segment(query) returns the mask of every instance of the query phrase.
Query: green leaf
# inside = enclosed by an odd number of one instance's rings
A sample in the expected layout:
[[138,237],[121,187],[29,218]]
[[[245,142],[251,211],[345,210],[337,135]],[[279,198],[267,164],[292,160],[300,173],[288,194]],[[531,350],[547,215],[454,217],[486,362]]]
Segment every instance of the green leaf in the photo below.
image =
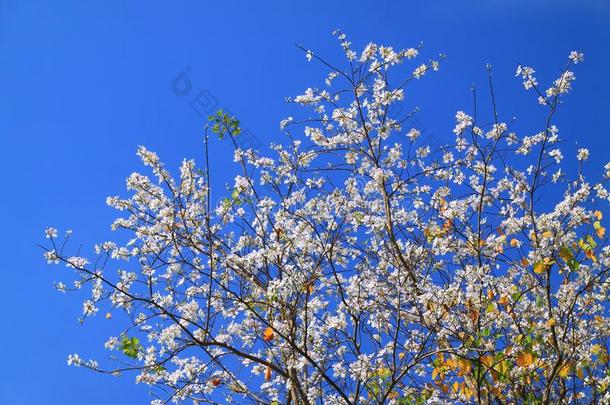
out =
[[162,371],[166,371],[166,369],[162,364],[161,366],[160,364],[153,367],[154,372],[158,374],[164,372]]
[[238,189],[234,189],[231,195],[233,201],[237,202],[239,199],[239,197],[240,193]]
[[139,352],[141,348],[138,338],[134,337],[130,338],[125,335],[123,335],[121,339],[120,345],[119,349],[123,352],[123,354],[131,358],[137,358]]

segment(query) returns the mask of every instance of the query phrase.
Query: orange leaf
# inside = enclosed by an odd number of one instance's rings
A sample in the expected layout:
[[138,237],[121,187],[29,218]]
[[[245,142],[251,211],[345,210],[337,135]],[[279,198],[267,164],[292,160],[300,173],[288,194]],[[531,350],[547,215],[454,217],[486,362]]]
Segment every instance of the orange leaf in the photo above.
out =
[[263,335],[263,340],[267,342],[269,342],[273,340],[274,338],[274,332],[272,328],[271,327],[267,327],[264,332]]
[[519,355],[518,355],[516,359],[517,363],[518,366],[523,367],[527,367],[531,365],[535,360],[535,358],[533,354],[529,352],[524,352]]
[[599,238],[603,238],[605,234],[606,231],[605,228],[600,226],[596,230],[596,232]]
[[470,310],[469,313],[470,318],[473,323],[477,323],[477,322],[479,318],[479,313],[478,311],[473,309],[474,310]]
[[448,219],[443,225],[443,230],[445,231],[449,231],[453,226],[452,220],[450,219]]
[[270,381],[271,379],[272,371],[270,366],[268,364],[265,371],[265,379],[266,381]]
[[597,262],[597,260],[592,249],[585,249],[585,256],[590,259],[594,262]]

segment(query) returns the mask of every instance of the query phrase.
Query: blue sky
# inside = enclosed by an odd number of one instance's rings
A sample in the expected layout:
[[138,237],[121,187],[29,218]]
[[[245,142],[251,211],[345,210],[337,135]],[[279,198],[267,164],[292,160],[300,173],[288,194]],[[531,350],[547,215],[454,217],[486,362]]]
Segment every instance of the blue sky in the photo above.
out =
[[[505,121],[516,115],[517,130],[538,131],[542,112],[513,75],[518,62],[536,67],[542,84],[554,79],[572,48],[585,52],[585,64],[577,66],[575,87],[558,119],[561,136],[567,140],[564,155],[572,157],[576,141],[592,150],[589,172],[597,174],[608,160],[607,114],[610,109],[610,5],[605,1],[482,1],[269,2],[264,6],[250,2],[156,1],[52,2],[17,0],[0,1],[0,167],[4,175],[0,208],[4,230],[1,234],[2,282],[0,289],[2,366],[0,370],[0,404],[72,404],[147,403],[147,387],[133,385],[133,375],[119,379],[67,367],[65,357],[75,351],[86,357],[104,358],[103,343],[108,335],[116,333],[116,325],[100,316],[82,326],[77,321],[82,309],[78,296],[64,296],[52,289],[52,282],[71,279],[68,269],[47,266],[35,244],[43,242],[45,226],[74,229],[74,239],[86,247],[112,237],[108,227],[115,213],[104,204],[105,196],[124,193],[124,177],[141,168],[134,152],[140,143],[159,153],[172,169],[186,156],[202,161],[202,117],[189,105],[200,93],[232,112],[263,145],[281,140],[278,122],[295,111],[283,99],[324,81],[324,69],[308,62],[293,44],[301,43],[330,59],[341,60],[339,48],[329,33],[340,27],[359,50],[370,40],[400,48],[425,43],[424,58],[443,52],[448,55],[439,73],[417,82],[407,94],[409,104],[423,108],[420,118],[430,136],[450,141],[455,111],[471,106],[470,88],[473,83],[485,89],[485,62],[494,65],[498,106]],[[219,190],[235,171],[227,144],[214,142],[212,171]],[[172,82],[182,72],[188,72],[190,91],[172,92]]]

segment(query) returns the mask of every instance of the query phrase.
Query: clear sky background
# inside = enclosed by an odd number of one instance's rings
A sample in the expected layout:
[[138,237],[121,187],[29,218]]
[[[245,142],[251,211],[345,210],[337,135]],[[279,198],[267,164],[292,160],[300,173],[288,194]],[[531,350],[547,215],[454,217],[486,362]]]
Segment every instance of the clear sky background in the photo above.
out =
[[[82,243],[87,253],[93,243],[113,238],[108,226],[116,213],[104,204],[106,195],[124,194],[124,177],[141,168],[134,151],[140,143],[157,152],[174,169],[185,156],[202,162],[202,118],[189,104],[202,92],[239,117],[243,124],[263,145],[282,140],[277,123],[295,110],[283,100],[323,81],[326,70],[307,61],[294,44],[298,42],[331,60],[344,61],[331,31],[341,27],[359,51],[370,40],[400,48],[425,43],[422,61],[441,52],[448,55],[439,72],[415,83],[407,92],[408,104],[422,107],[420,118],[427,134],[449,142],[456,110],[471,108],[470,86],[479,85],[483,103],[486,99],[485,63],[493,63],[501,119],[519,118],[516,125],[522,136],[541,130],[543,112],[513,74],[518,62],[535,67],[543,84],[556,77],[570,50],[579,49],[585,52],[585,63],[577,66],[575,88],[558,118],[566,159],[573,160],[576,141],[592,150],[588,172],[596,175],[610,158],[607,124],[610,113],[610,4],[606,1],[495,1],[277,1],[259,5],[251,1],[107,1],[91,2],[0,0],[0,169],[3,174],[0,204],[2,214],[0,306],[1,404],[139,404],[148,402],[147,387],[133,385],[133,374],[119,379],[66,366],[66,355],[76,352],[87,358],[106,358],[103,344],[107,336],[118,333],[118,325],[99,316],[80,327],[81,303],[78,296],[58,294],[52,287],[53,281],[72,280],[69,269],[47,266],[36,243],[44,243],[45,226],[74,229],[74,242]],[[217,191],[236,172],[227,143],[214,142],[212,170]],[[172,92],[172,81],[186,69],[191,91]]]

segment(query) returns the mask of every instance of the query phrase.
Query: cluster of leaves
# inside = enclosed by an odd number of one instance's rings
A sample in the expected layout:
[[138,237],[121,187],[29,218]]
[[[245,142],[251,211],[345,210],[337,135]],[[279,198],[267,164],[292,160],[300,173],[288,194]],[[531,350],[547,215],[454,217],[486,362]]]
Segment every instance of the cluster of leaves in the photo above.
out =
[[132,337],[130,338],[126,335],[122,335],[121,338],[119,349],[125,356],[135,359],[137,359],[139,353],[142,347],[137,337]]
[[217,113],[208,117],[208,121],[210,121],[212,125],[211,128],[213,132],[218,135],[221,140],[227,132],[231,134],[231,135],[236,136],[240,134],[241,130],[239,120],[220,109]]

